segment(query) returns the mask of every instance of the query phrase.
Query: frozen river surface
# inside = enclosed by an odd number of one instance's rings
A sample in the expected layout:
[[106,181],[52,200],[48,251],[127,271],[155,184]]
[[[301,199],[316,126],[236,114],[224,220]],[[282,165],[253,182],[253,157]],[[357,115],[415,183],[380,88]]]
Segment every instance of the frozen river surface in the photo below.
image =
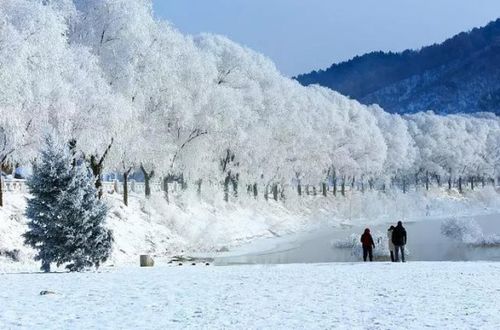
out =
[[[348,243],[357,244],[364,228],[360,227],[348,227],[342,228],[325,228],[304,234],[298,234],[286,237],[267,239],[255,242],[217,258],[217,263],[221,265],[236,264],[262,264],[295,263],[351,262],[360,260],[360,246],[350,246],[339,248],[339,243]],[[412,261],[500,261],[500,244],[487,245],[481,243],[482,237],[495,237],[500,242],[500,215],[484,215],[471,218],[459,218],[460,223],[473,224],[474,233],[477,237],[477,244],[467,243],[445,235],[442,232],[443,223],[450,219],[436,219],[403,223],[408,233],[407,250],[409,254],[407,260]],[[386,232],[390,224],[370,227],[376,243],[375,251],[380,255],[388,257]],[[461,228],[466,231],[471,228]]]

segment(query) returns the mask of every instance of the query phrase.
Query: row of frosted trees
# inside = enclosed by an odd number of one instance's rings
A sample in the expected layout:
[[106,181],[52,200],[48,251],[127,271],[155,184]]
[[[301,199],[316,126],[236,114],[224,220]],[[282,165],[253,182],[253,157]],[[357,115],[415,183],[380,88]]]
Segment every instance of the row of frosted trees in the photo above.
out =
[[[96,179],[96,186],[101,189],[101,176],[107,172],[119,172],[126,186],[132,172],[141,172],[146,182],[146,196],[151,193],[151,181],[161,179],[165,188],[172,182],[181,182],[184,187],[201,191],[206,187],[219,187],[226,201],[245,190],[250,194],[269,196],[277,200],[290,189],[302,194],[326,194],[327,190],[342,194],[349,187],[381,190],[396,186],[406,191],[413,184],[483,182],[495,181],[500,169],[500,120],[492,115],[468,116],[464,115],[440,116],[427,112],[404,116],[388,114],[377,106],[364,106],[333,91],[316,86],[304,87],[280,74],[268,59],[223,37],[211,35],[189,36],[181,34],[169,24],[155,19],[150,1],[124,0],[3,0],[0,10],[0,162],[3,169],[18,166],[29,166],[47,132],[53,132],[71,144],[72,152],[78,153],[88,162]],[[126,204],[128,195],[125,188],[124,199]]]

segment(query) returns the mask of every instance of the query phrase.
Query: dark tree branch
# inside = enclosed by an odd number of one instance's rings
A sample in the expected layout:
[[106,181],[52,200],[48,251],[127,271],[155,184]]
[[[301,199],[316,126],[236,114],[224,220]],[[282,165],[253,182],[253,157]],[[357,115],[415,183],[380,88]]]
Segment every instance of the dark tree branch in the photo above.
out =
[[199,129],[196,129],[192,131],[188,137],[177,150],[174,155],[171,162],[170,169],[172,169],[178,156],[183,149],[190,143],[197,138],[207,134],[208,133],[207,131],[203,131]]

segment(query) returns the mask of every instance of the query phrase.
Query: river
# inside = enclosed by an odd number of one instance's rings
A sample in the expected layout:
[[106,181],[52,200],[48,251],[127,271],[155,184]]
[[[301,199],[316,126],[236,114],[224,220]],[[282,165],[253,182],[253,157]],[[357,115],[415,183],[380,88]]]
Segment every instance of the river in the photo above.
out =
[[[215,263],[219,265],[242,264],[266,264],[301,263],[352,262],[359,261],[360,257],[355,248],[339,247],[339,242],[357,242],[364,228],[346,226],[334,228],[328,227],[306,233],[257,241],[216,258]],[[500,261],[500,245],[468,244],[444,235],[441,230],[441,226],[446,219],[435,219],[403,223],[408,235],[407,249],[409,253],[407,261]],[[478,225],[484,235],[500,235],[500,215],[496,214],[462,218],[461,220],[471,221]],[[371,226],[372,232],[377,243],[378,255],[379,260],[387,259],[388,255],[386,246],[387,242],[382,240],[390,224]]]

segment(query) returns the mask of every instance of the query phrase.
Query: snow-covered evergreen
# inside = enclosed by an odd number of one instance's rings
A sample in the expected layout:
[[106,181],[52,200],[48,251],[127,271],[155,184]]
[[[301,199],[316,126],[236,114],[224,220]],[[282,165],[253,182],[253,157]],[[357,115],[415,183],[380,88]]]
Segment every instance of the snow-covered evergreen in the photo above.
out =
[[49,135],[37,161],[33,165],[33,174],[28,181],[29,186],[32,197],[28,199],[26,214],[28,219],[29,230],[25,233],[25,242],[37,250],[36,259],[42,262],[42,270],[49,271],[52,263],[59,265],[66,264],[66,268],[72,271],[79,271],[92,266],[98,266],[110,256],[113,240],[111,231],[104,227],[107,211],[106,205],[97,198],[97,191],[85,162],[77,162],[71,155],[67,146],[59,142],[53,136]]

